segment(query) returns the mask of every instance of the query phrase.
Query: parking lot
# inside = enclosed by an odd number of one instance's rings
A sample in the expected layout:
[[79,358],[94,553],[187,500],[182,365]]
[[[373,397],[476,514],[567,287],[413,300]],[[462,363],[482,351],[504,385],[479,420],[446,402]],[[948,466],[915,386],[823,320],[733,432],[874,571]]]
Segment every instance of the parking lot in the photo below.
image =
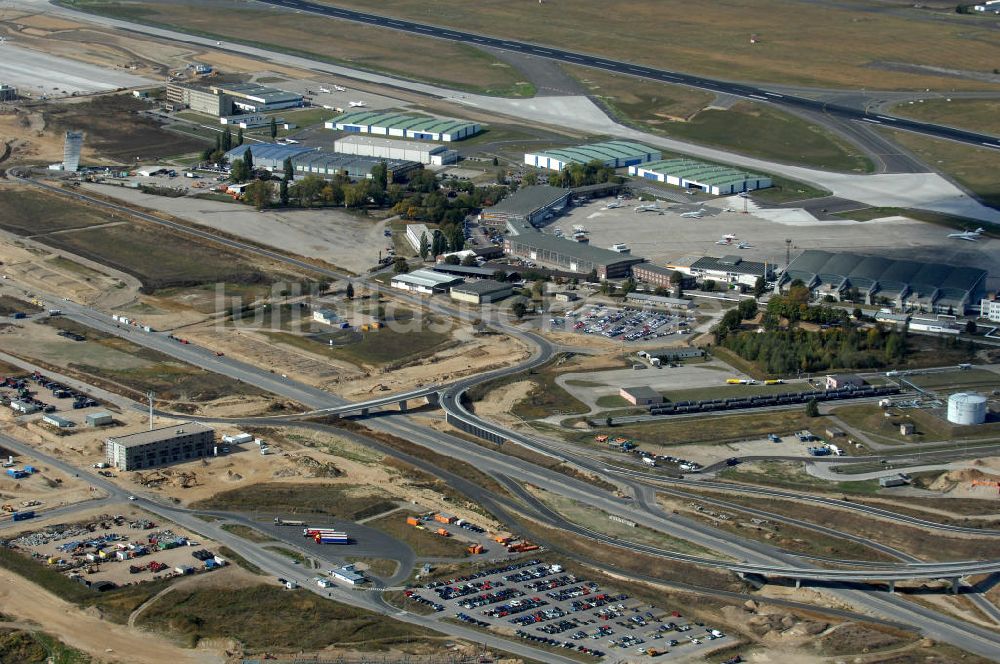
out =
[[552,324],[578,333],[604,336],[608,338],[626,341],[646,341],[676,334],[681,335],[688,334],[695,321],[695,317],[682,313],[673,313],[610,307],[605,305],[586,305],[566,314],[565,318],[552,319]]
[[[40,374],[36,373],[26,378],[4,377],[0,376],[0,403],[8,407],[15,401],[39,413],[48,414],[71,411],[82,411],[80,415],[92,412],[101,406],[100,402],[85,394],[51,380]],[[19,411],[15,411],[15,415],[26,414]],[[71,333],[59,332],[65,336]],[[79,424],[73,421],[73,425]]]
[[410,600],[424,604],[436,611],[471,625],[517,636],[537,644],[578,652],[595,658],[614,657],[616,661],[642,662],[667,653],[686,656],[701,655],[722,645],[730,645],[732,640],[712,626],[689,621],[678,611],[652,606],[618,591],[602,588],[599,584],[566,572],[561,566],[533,559],[479,572],[445,582],[439,581],[405,592]]

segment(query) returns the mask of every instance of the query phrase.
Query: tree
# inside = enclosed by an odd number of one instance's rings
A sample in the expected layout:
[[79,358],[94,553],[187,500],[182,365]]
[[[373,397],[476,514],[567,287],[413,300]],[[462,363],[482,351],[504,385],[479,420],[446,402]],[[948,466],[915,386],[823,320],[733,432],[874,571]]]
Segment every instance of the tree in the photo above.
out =
[[753,294],[755,298],[759,298],[765,293],[766,289],[766,284],[765,280],[763,276],[758,276],[755,282],[753,290]]
[[393,273],[400,274],[409,272],[409,266],[405,258],[399,257],[395,257],[393,264]]
[[505,184],[507,180],[507,175],[505,170],[499,167],[496,172],[496,176],[495,176],[497,184]]
[[348,282],[347,287],[346,285],[345,295],[348,300],[352,300],[355,296],[355,292],[354,287],[352,282]]
[[283,163],[284,177],[285,181],[290,181],[294,179],[294,168],[290,157],[285,159]]
[[527,312],[527,306],[522,300],[518,300],[511,305],[511,310],[515,317],[519,320],[525,316]]
[[806,417],[814,418],[819,416],[819,410],[818,401],[815,399],[810,399],[806,404],[805,411]]
[[586,280],[589,282],[594,283],[598,282],[598,274],[596,268],[593,268],[588,274]]
[[492,161],[492,164],[494,167],[499,166],[499,161],[497,157],[494,157]]
[[288,181],[284,179],[280,181],[279,190],[279,199],[280,203],[283,207],[288,206],[289,202],[289,194]]
[[443,235],[440,231],[436,230],[433,233],[433,237],[431,243],[431,259],[437,259],[435,258],[447,252],[447,243]]
[[525,174],[522,179],[522,185],[529,186],[536,185],[538,181],[538,176],[536,172],[532,171]]
[[244,142],[244,135],[242,127],[238,129],[236,143],[237,146],[242,145]]
[[855,307],[852,312],[852,315],[855,320],[859,321],[863,318],[864,314],[863,310],[859,307]]
[[253,159],[252,150],[248,148],[245,152],[243,158],[250,177],[252,178],[254,174],[255,170]]
[[611,416],[607,416],[604,421],[606,426],[610,428],[611,427],[613,426],[613,419]]
[[422,260],[426,261],[431,249],[429,240],[428,240],[426,232],[422,232],[420,237],[419,244],[419,255]]
[[533,282],[531,289],[533,299],[542,299],[545,292],[545,282],[541,280],[537,280]]
[[965,333],[971,335],[976,335],[978,327],[974,320],[968,320],[965,326]]
[[272,116],[269,123],[269,132],[270,136],[273,140],[277,137],[278,130],[275,117]]
[[455,266],[459,265],[461,261],[457,256],[452,254],[445,257],[444,262],[446,264]]
[[713,280],[708,279],[703,281],[702,286],[702,290],[706,292],[712,292],[715,290],[716,282]]
[[344,203],[345,207],[350,207],[354,208],[364,206],[368,201],[368,192],[364,182],[359,182],[344,188]]
[[249,171],[247,170],[245,161],[241,159],[234,159],[231,165],[230,174],[230,180],[236,183],[241,183],[246,181],[250,178]]
[[623,281],[622,286],[622,294],[627,295],[632,292],[636,289],[636,284],[635,280],[630,277]]
[[385,192],[388,186],[388,168],[385,161],[381,161],[372,168],[372,180],[380,192]]
[[751,319],[757,315],[758,309],[756,301],[751,299],[744,299],[739,302],[737,309],[740,319],[745,320]]
[[271,203],[272,189],[270,183],[262,180],[256,180],[245,188],[244,193],[246,199],[252,203],[258,210],[262,210]]
[[216,133],[215,138],[215,151],[221,151],[222,147],[222,133]]
[[464,248],[465,239],[462,227],[456,225],[450,232],[449,242],[450,250],[453,251],[462,251]]
[[461,265],[467,267],[476,267],[477,265],[476,256],[473,254],[469,254],[464,257],[461,262]]
[[227,152],[233,148],[232,139],[232,134],[231,129],[227,127],[222,133],[221,142],[221,149],[225,152]]
[[668,289],[662,286],[657,286],[654,291],[654,295],[663,297],[668,296],[670,293]]

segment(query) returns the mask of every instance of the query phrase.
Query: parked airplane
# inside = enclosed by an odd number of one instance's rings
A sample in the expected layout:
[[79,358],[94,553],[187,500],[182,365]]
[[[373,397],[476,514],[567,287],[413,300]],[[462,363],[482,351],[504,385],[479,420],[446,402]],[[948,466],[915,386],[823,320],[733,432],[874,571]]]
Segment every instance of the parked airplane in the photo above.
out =
[[977,241],[984,232],[984,228],[980,227],[973,231],[968,231],[956,233],[952,233],[947,235],[948,238],[965,240],[966,241]]
[[334,85],[334,90],[338,91],[339,92],[345,92],[346,90],[346,88],[338,85]]
[[366,106],[366,102],[364,101],[350,101],[349,104],[350,107],[362,107]]
[[706,210],[702,207],[701,209],[681,214],[680,217],[683,218],[690,218],[697,219],[701,219]]
[[578,233],[587,233],[589,232],[584,226],[580,225],[573,225],[573,230]]
[[651,204],[641,205],[637,206],[634,210],[635,213],[650,212],[658,212],[662,210],[659,207],[657,202]]
[[607,204],[604,209],[606,210],[619,208],[622,204],[620,200],[616,200],[612,202]]
[[325,87],[321,86],[318,88],[319,92],[328,94],[331,93],[331,90]]
[[752,244],[748,243],[750,242],[742,241],[744,242],[740,242],[737,246],[738,249],[745,249],[752,248]]

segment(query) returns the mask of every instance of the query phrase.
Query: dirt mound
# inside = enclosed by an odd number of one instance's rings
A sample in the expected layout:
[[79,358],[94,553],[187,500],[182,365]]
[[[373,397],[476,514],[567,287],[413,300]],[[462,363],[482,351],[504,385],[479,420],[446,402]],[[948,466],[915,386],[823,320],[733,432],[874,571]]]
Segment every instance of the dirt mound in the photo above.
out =
[[943,493],[947,493],[959,487],[966,487],[970,485],[975,481],[1000,481],[1000,476],[989,474],[974,468],[953,470],[942,473],[939,477],[929,484],[928,488],[933,491],[939,491]]

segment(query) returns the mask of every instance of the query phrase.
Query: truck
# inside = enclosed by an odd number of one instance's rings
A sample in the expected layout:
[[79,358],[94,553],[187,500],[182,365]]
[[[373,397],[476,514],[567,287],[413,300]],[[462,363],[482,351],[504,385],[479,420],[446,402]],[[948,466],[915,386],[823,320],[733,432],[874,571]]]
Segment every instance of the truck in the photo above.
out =
[[642,462],[646,465],[652,467],[656,467],[656,462],[654,458],[650,456],[642,457]]
[[34,511],[20,511],[12,513],[12,521],[19,521],[28,520],[34,518],[36,515]]
[[247,433],[241,433],[234,435],[226,435],[222,436],[222,442],[228,444],[242,444],[249,443],[254,441],[254,435]]
[[321,535],[317,535],[315,539],[317,544],[349,544],[349,540],[346,533],[338,533],[340,534]]
[[314,537],[319,534],[328,533],[332,533],[341,532],[336,530],[332,528],[322,528],[316,527],[312,528],[308,527],[303,527],[303,536],[308,537]]
[[306,526],[305,522],[300,520],[288,520],[276,517],[274,519],[274,525],[279,526]]

